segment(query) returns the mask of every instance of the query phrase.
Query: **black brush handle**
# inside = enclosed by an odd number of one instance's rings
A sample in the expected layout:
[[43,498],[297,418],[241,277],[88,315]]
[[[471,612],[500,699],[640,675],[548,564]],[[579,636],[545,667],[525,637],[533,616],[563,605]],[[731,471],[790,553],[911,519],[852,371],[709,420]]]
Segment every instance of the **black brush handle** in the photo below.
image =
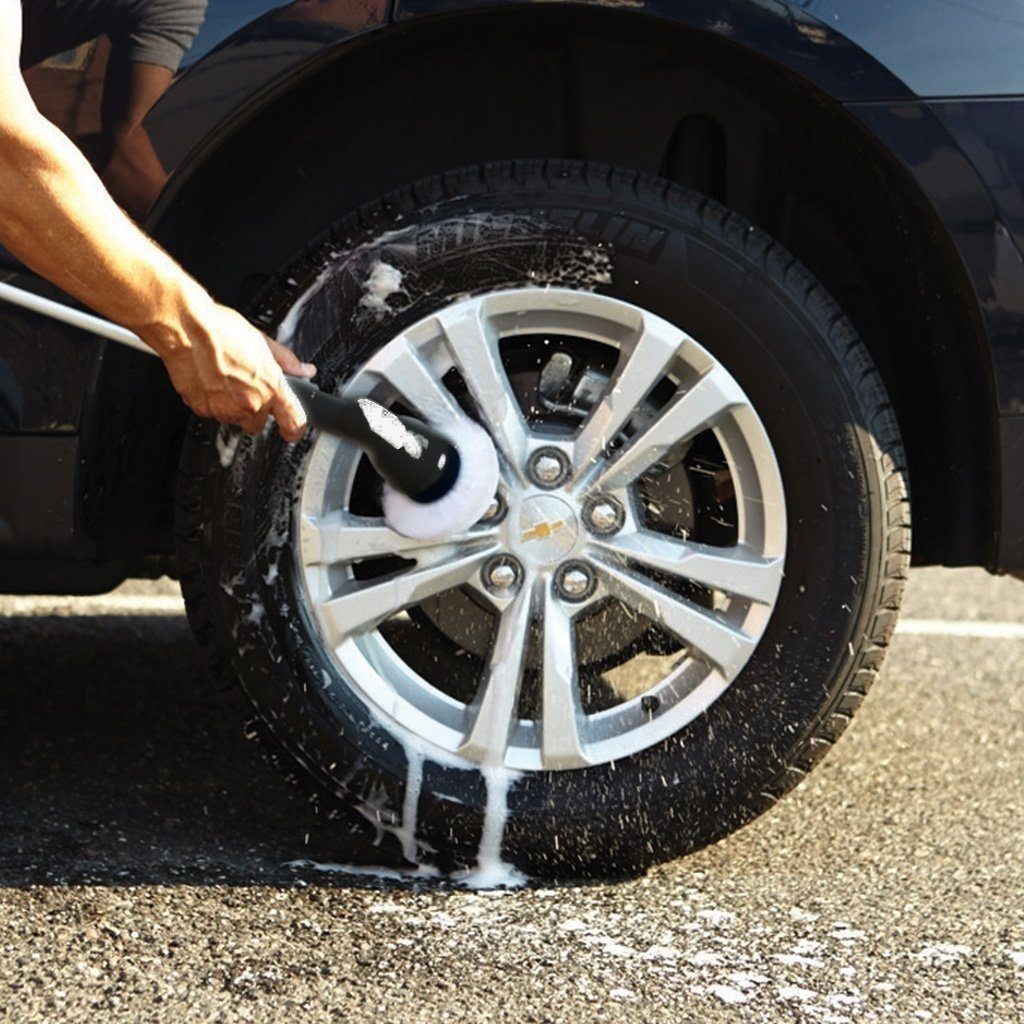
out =
[[380,476],[393,487],[414,500],[425,503],[437,500],[451,489],[460,473],[459,453],[449,441],[426,424],[412,417],[396,417],[414,437],[412,444],[393,443],[376,431],[367,415],[378,410],[385,412],[378,404],[366,399],[361,400],[330,395],[307,379],[287,376],[288,382],[304,409],[311,424],[322,431],[352,442],[362,449]]

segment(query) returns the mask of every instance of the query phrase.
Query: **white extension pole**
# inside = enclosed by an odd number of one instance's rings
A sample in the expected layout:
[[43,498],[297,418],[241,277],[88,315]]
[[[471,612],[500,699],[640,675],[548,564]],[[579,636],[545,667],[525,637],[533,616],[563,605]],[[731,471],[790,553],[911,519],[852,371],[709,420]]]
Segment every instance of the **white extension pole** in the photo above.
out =
[[84,312],[6,283],[0,282],[0,299],[23,308],[87,331],[93,334],[155,356],[154,351],[132,332],[100,317]]

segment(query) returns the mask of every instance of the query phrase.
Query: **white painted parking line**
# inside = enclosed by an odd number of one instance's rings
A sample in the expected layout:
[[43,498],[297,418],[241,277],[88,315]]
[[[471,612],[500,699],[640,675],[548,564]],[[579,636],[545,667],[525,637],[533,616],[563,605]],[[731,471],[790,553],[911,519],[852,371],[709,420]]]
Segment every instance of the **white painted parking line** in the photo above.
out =
[[898,622],[897,633],[914,635],[943,636],[984,639],[999,639],[1024,640],[1024,623],[1010,622],[931,619],[906,619]]
[[105,595],[82,597],[39,596],[0,596],[0,616],[42,616],[56,614],[81,616],[100,615],[184,615],[183,599],[173,595],[153,595],[109,594]]
[[[55,596],[0,596],[0,616],[41,616],[57,614],[82,616],[101,615],[145,616],[149,615],[172,616],[185,614],[182,598],[172,595],[150,594],[146,595],[109,594],[83,597]],[[899,621],[896,632],[904,635],[935,636],[975,639],[1024,640],[1024,622],[928,619],[907,618]]]

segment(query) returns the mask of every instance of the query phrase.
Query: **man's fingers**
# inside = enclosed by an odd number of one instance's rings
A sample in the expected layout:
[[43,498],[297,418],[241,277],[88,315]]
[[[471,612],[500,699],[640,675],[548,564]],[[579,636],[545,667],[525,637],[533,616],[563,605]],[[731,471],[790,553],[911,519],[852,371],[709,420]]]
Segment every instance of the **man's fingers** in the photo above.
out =
[[275,360],[284,372],[292,375],[310,379],[316,374],[316,367],[312,364],[303,362],[294,352],[283,345],[267,337],[266,341]]
[[254,436],[258,435],[262,432],[270,414],[266,409],[257,413],[243,416],[238,420],[239,424],[246,433]]
[[307,425],[307,418],[304,410],[296,397],[286,382],[282,380],[281,386],[271,405],[271,412],[284,439],[292,442],[300,440],[305,432]]

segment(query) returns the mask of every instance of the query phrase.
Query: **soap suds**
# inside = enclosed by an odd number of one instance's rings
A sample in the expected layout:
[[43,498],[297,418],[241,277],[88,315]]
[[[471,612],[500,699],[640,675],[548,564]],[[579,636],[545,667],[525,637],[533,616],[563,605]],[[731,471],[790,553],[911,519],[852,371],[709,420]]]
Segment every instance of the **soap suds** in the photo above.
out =
[[216,447],[221,467],[227,469],[232,465],[243,434],[240,428],[222,424],[218,428],[215,440]]
[[[500,766],[480,766],[448,751],[387,721],[375,706],[363,699],[363,705],[374,722],[402,747],[406,761],[405,790],[400,814],[390,806],[386,790],[382,785],[374,787],[368,797],[358,799],[354,808],[381,831],[396,836],[406,860],[415,865],[417,877],[440,875],[437,868],[423,860],[432,850],[418,836],[418,811],[425,765],[429,762],[454,770],[481,772],[486,784],[486,795],[482,833],[473,868],[454,873],[449,880],[471,889],[506,889],[517,888],[527,883],[528,878],[501,858],[501,850],[508,813],[508,793],[520,774]],[[349,864],[348,873],[358,874],[363,870]]]
[[949,964],[954,963],[972,955],[973,951],[971,947],[960,944],[944,942],[924,945],[920,951],[912,955],[917,958],[943,964]]
[[708,987],[709,994],[726,1004],[738,1004],[747,1002],[750,998],[749,994],[734,987],[722,984],[718,984]]
[[[411,868],[400,870],[381,867],[296,860],[287,862],[284,866],[359,876],[364,875],[394,880],[404,880],[442,877],[438,869],[422,860],[423,843],[417,839],[418,806],[422,787],[424,762],[431,757],[415,739],[399,740],[406,752],[407,762],[406,784],[400,821],[397,814],[388,807],[386,792],[383,786],[378,786],[354,808],[378,829],[378,844],[385,832],[395,836]],[[519,888],[528,883],[528,878],[501,858],[501,849],[508,812],[507,800],[510,787],[518,777],[517,773],[498,767],[482,767],[482,772],[487,784],[487,790],[483,829],[474,868],[447,876],[450,881],[471,890],[499,890]],[[619,955],[633,954],[633,950],[624,948]],[[458,767],[469,767],[468,763],[459,760]]]
[[697,911],[697,916],[707,919],[712,925],[721,925],[733,920],[735,916],[732,912],[711,908]]
[[517,775],[501,766],[480,766],[487,785],[487,794],[483,829],[475,868],[460,875],[459,880],[468,887],[473,889],[518,888],[529,880],[513,866],[502,860],[501,849],[508,812],[508,792]]
[[788,966],[801,966],[811,968],[820,968],[824,966],[824,962],[819,959],[806,957],[798,954],[774,954],[774,957],[778,962]]
[[781,986],[775,990],[780,999],[791,1001],[797,1001],[802,1002],[816,999],[818,995],[817,992],[798,986]]
[[[522,286],[526,281],[538,287],[565,287],[588,292],[612,281],[613,260],[611,246],[564,234],[543,218],[509,213],[472,213],[432,223],[397,227],[363,243],[345,248],[336,243],[323,249],[319,274],[292,303],[275,331],[276,341],[298,348],[300,340],[312,352],[337,329],[342,302],[350,319],[353,287],[359,290],[357,313],[379,320],[401,312],[431,295],[418,286],[420,260],[448,251],[453,244],[479,242],[492,236],[499,245],[518,238],[535,240],[539,231],[551,236],[530,248],[531,262],[522,266],[508,265],[509,280],[492,282],[491,290]],[[462,289],[458,292],[433,294],[441,306],[457,300]],[[269,307],[260,315],[269,328],[275,311]]]
[[419,865],[419,851],[416,839],[416,828],[419,798],[422,786],[424,756],[422,751],[407,751],[407,775],[401,826],[394,832],[401,845],[404,858],[411,863]]
[[699,951],[688,957],[688,962],[695,966],[716,966],[724,963],[724,958],[721,954],[710,951]]
[[290,345],[295,338],[298,326],[305,308],[310,301],[317,295],[323,286],[333,273],[333,264],[328,264],[321,272],[311,286],[307,288],[288,310],[275,332],[275,339],[279,344]]
[[395,267],[379,259],[372,264],[369,277],[363,282],[364,293],[360,301],[360,305],[374,312],[383,313],[388,310],[388,298],[402,290],[403,273]]
[[389,881],[412,881],[437,877],[438,873],[436,869],[429,866],[419,866],[408,869],[396,869],[377,866],[351,865],[329,862],[318,862],[306,859],[299,859],[283,863],[284,868],[314,870],[323,873],[342,874],[357,877],[372,877]]

